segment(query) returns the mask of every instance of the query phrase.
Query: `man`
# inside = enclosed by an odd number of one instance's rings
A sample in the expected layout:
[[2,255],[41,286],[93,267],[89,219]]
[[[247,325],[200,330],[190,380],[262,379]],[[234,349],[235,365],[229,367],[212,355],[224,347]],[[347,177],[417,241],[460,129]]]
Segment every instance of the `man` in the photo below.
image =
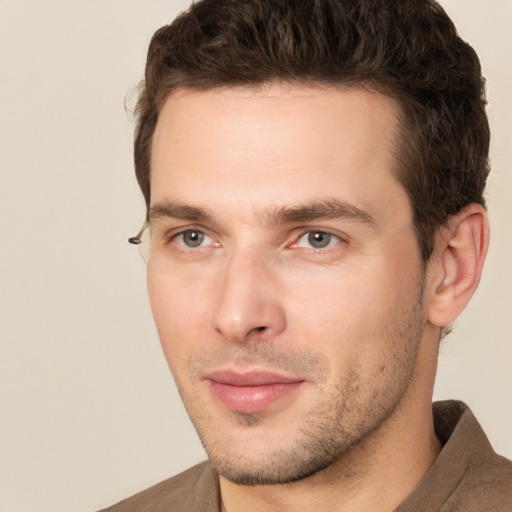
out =
[[145,80],[139,97],[135,152],[136,174],[147,204],[147,223],[132,241],[145,247],[150,301],[163,348],[186,408],[210,460],[117,505],[109,511],[362,511],[510,510],[512,506],[512,463],[495,454],[469,408],[458,402],[431,403],[439,341],[470,300],[478,285],[490,237],[483,195],[488,169],[489,130],[485,110],[484,83],[475,51],[460,39],[444,11],[431,0],[204,0],[155,33],[149,48]]

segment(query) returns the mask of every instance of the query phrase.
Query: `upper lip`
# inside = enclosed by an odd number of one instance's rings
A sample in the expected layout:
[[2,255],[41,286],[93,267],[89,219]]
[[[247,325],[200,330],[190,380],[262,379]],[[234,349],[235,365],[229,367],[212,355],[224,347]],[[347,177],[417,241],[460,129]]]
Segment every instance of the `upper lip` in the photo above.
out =
[[205,374],[205,379],[213,381],[218,383],[236,386],[256,386],[276,384],[288,384],[302,382],[304,379],[297,377],[291,377],[277,372],[264,370],[256,370],[241,372],[230,370],[215,370]]

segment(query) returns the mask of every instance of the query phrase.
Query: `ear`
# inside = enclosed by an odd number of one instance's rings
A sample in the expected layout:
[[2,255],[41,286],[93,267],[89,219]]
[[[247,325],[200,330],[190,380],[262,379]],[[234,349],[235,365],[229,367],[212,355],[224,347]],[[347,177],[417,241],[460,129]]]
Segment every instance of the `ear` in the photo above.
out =
[[486,211],[482,206],[475,204],[470,204],[449,219],[447,226],[441,229],[437,238],[433,256],[428,268],[430,279],[431,290],[428,311],[428,319],[430,323],[438,327],[445,327],[452,323],[464,309],[478,287],[489,242],[489,226]]

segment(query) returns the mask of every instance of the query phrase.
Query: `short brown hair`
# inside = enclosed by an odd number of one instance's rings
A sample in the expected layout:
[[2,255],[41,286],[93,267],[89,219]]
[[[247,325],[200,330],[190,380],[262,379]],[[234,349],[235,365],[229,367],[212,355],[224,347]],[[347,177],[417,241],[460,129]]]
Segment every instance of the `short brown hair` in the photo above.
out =
[[485,205],[483,194],[489,169],[488,157],[490,133],[485,110],[485,86],[478,57],[473,49],[459,37],[452,22],[442,8],[433,0],[253,0],[201,0],[154,34],[149,47],[145,74],[136,108],[137,121],[134,152],[136,175],[148,208],[150,203],[151,144],[159,113],[167,96],[178,87],[203,90],[224,86],[257,85],[272,81],[284,81],[308,85],[347,86],[367,86],[393,97],[401,107],[402,115],[397,157],[397,176],[410,198],[419,245],[424,261],[428,260],[433,251],[435,231],[469,202]]

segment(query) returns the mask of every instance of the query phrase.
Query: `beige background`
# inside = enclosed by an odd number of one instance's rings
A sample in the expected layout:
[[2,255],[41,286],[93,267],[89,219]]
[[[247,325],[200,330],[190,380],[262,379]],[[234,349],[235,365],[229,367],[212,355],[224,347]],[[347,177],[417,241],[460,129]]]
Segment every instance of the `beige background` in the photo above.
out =
[[[131,156],[132,122],[123,109],[123,100],[142,76],[146,47],[152,32],[186,6],[189,0],[101,0],[0,0],[0,302],[2,332],[0,358],[0,512],[87,512],[107,505],[178,471],[205,457],[182,409],[159,348],[146,297],[143,262],[125,240],[137,230],[143,219],[143,204],[133,176]],[[457,397],[470,403],[497,449],[512,458],[512,264],[512,171],[512,101],[511,97],[512,5],[511,0],[443,0],[443,4],[456,21],[462,34],[479,50],[489,85],[490,113],[494,135],[492,151],[493,171],[488,190],[493,237],[487,266],[479,294],[442,347],[436,398]]]

